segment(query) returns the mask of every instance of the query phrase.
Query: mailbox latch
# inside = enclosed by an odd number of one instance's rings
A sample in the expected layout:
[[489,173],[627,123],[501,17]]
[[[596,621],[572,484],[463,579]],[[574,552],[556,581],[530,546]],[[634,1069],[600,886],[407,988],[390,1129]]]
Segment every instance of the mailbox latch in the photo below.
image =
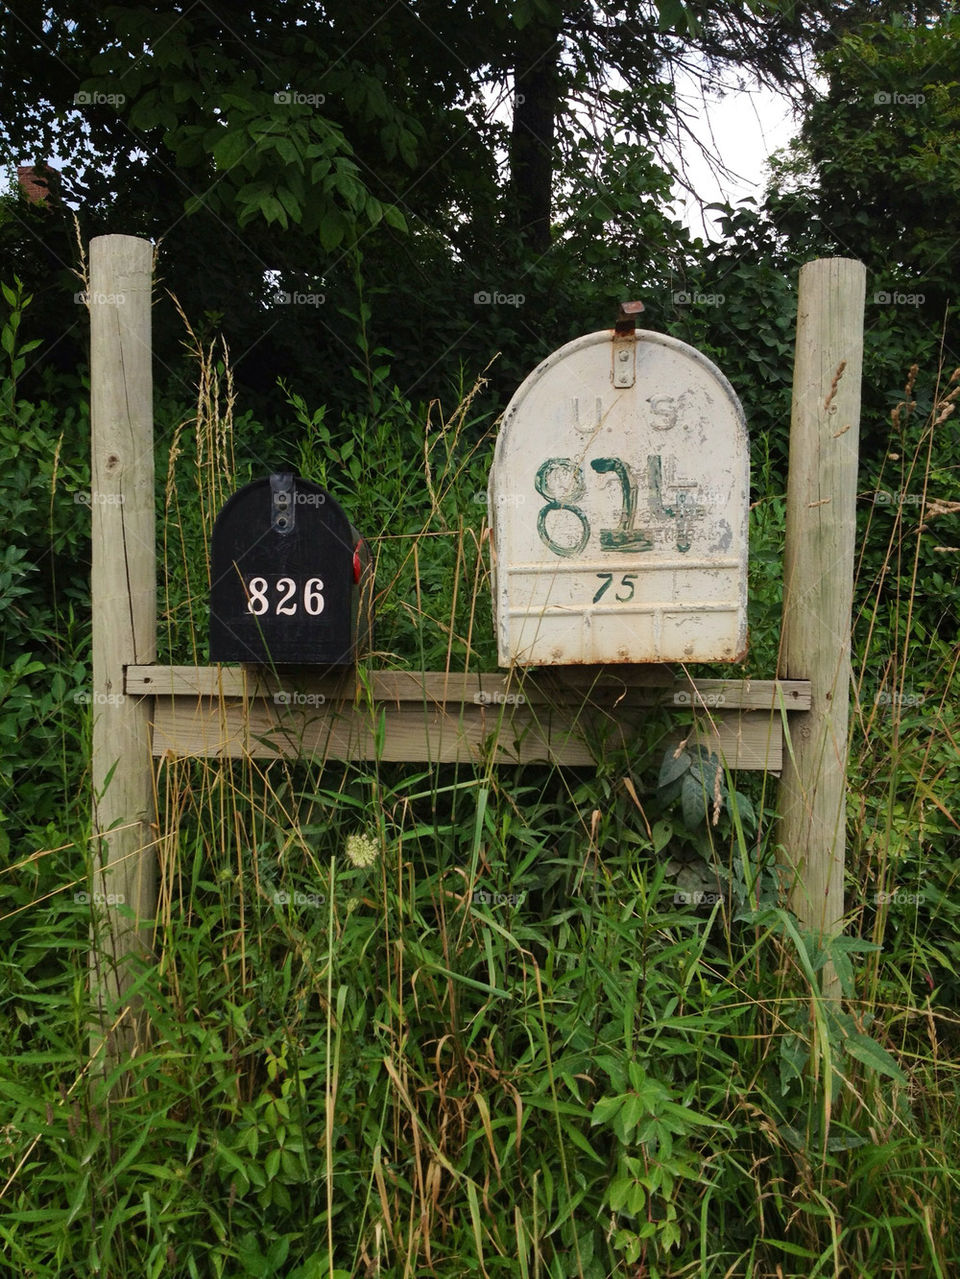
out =
[[270,476],[271,500],[271,528],[281,534],[288,534],[293,530],[295,521],[294,479],[293,473],[275,473]]
[[639,301],[621,303],[615,327],[612,346],[613,364],[613,385],[617,389],[634,387],[636,374],[636,315],[644,310],[643,303]]

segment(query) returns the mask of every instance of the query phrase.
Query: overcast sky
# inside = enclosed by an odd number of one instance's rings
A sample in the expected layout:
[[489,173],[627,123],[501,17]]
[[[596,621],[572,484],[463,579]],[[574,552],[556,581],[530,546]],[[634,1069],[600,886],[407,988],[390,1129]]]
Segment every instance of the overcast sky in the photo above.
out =
[[[719,101],[712,101],[705,107],[692,93],[687,100],[688,122],[691,128],[736,176],[717,175],[692,142],[683,147],[683,163],[689,184],[694,187],[703,203],[726,201],[733,203],[747,196],[762,197],[767,177],[766,165],[769,154],[787,145],[798,129],[787,100],[782,96],[757,88],[750,92],[731,91]],[[694,234],[706,234],[698,200],[678,187],[678,210],[682,220]],[[716,232],[708,217],[707,233]]]

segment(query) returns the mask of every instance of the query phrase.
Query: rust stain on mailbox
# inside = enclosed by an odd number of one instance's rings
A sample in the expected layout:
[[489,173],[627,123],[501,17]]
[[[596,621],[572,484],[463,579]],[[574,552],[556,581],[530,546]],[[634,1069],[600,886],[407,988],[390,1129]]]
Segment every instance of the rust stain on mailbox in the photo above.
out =
[[674,338],[621,324],[577,339],[552,354],[522,383],[509,405],[498,437],[488,493],[498,654],[501,666],[632,662],[735,661],[745,653],[749,488],[749,445],[743,412],[732,387],[716,366],[699,351]]

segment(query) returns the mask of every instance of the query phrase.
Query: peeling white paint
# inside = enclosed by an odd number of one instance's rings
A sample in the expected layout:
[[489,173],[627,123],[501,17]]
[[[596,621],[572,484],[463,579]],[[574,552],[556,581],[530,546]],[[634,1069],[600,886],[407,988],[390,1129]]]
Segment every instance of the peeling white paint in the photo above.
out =
[[749,448],[742,408],[725,376],[699,351],[671,337],[640,330],[635,335],[635,378],[631,386],[618,387],[611,330],[576,338],[550,356],[522,384],[508,406],[497,443],[487,496],[493,551],[494,607],[500,665],[736,660],[746,648],[746,587],[749,491]]

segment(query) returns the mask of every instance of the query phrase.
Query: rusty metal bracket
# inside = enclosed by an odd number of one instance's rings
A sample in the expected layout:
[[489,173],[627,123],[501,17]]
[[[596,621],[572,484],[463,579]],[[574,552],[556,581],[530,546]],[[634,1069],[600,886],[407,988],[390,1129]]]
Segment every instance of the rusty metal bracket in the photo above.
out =
[[644,310],[643,302],[638,301],[620,303],[618,316],[615,326],[612,347],[612,379],[615,388],[624,389],[634,386],[636,373],[636,316]]

